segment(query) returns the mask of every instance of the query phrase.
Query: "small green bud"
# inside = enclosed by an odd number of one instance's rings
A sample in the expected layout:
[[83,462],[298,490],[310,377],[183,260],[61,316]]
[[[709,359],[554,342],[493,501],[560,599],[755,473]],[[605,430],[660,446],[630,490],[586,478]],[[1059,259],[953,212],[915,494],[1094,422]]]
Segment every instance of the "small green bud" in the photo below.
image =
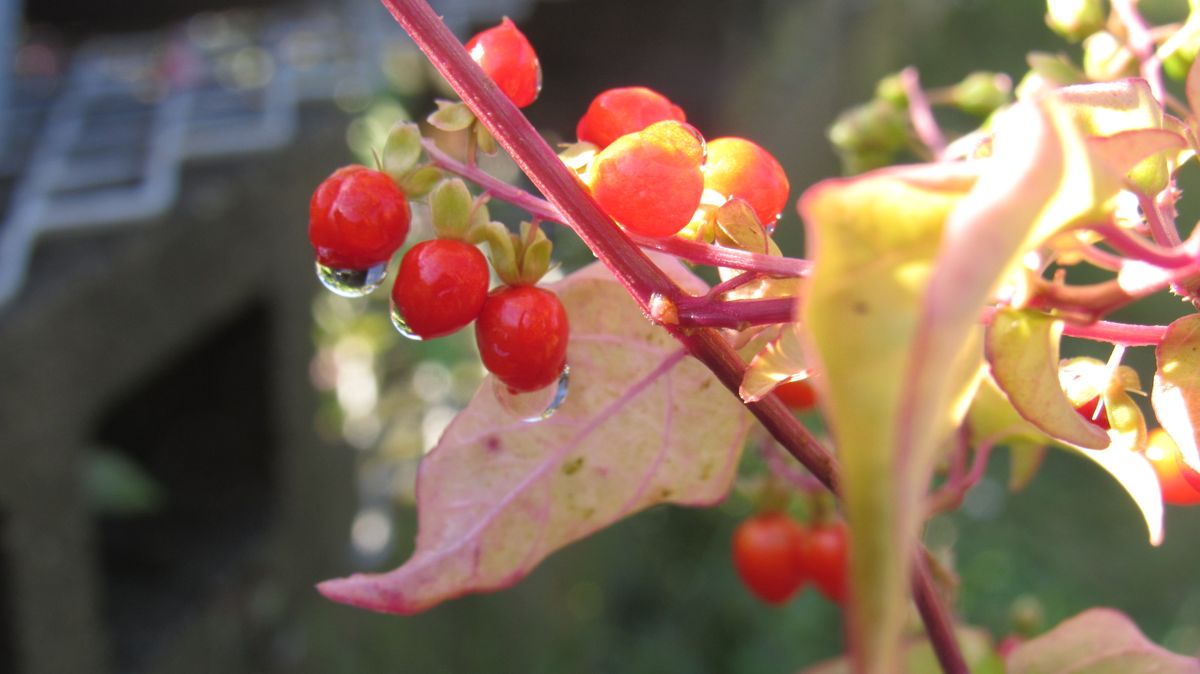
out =
[[877,83],[875,93],[875,98],[884,101],[897,108],[902,109],[907,108],[908,104],[907,95],[901,81],[899,73],[889,75],[883,78]]
[[1097,81],[1107,81],[1136,74],[1133,56],[1117,37],[1105,31],[1101,31],[1093,34],[1083,42],[1084,55],[1083,60],[1085,73],[1089,79]]
[[882,151],[896,151],[908,144],[909,134],[908,121],[906,113],[881,100],[874,100],[868,103],[850,109],[842,113],[828,131],[831,142],[840,150],[858,152],[871,150]]
[[1011,101],[1012,83],[1010,78],[1004,74],[985,72],[976,72],[969,75],[952,90],[952,98],[955,105],[968,114],[984,118]]
[[1103,29],[1106,19],[1106,13],[1103,0],[1047,0],[1047,13],[1045,19],[1048,26],[1055,32],[1072,42],[1077,42]]
[[474,129],[477,149],[487,155],[494,155],[498,149],[497,143],[489,131],[481,124],[475,124]]

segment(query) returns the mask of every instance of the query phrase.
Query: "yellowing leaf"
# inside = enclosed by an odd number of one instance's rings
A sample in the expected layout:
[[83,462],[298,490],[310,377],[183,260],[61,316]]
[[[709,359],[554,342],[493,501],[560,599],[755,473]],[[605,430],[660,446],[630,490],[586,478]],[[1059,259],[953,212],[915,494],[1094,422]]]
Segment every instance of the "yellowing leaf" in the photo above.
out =
[[[1085,134],[1091,136],[1110,136],[1130,130],[1163,129],[1163,112],[1146,81],[1141,79],[1125,79],[1113,82],[1102,82],[1069,86],[1056,91],[1055,97],[1065,103],[1068,111]],[[1143,160],[1128,171],[1128,178],[1146,194],[1155,195],[1165,187],[1170,178],[1166,155],[1159,154]]]
[[[669,334],[647,321],[619,283],[596,264],[554,286],[567,310],[571,326],[570,345],[571,389],[563,406],[549,420],[532,424],[516,420],[497,401],[488,381],[448,428],[435,449],[422,460],[417,483],[419,527],[415,554],[400,568],[385,574],[356,576],[323,582],[318,589],[331,599],[374,610],[404,614],[422,611],[450,597],[505,588],[527,575],[548,553],[657,502],[705,506],[723,498],[730,486],[751,417],[702,364],[686,357]],[[699,282],[672,260],[658,263],[694,289]]]
[[1153,385],[1152,401],[1155,413],[1160,423],[1179,447],[1184,463],[1194,470],[1200,470],[1200,452],[1197,447],[1200,440],[1200,314],[1193,314],[1176,320],[1168,328],[1163,340],[1156,349],[1157,367]]
[[850,625],[863,672],[888,671],[897,660],[906,604],[908,564],[937,450],[966,413],[983,367],[979,312],[1025,254],[1048,237],[1105,209],[1122,182],[1089,154],[1078,127],[1057,98],[1047,96],[1034,103],[1013,105],[997,122],[991,159],[974,162],[904,167],[819,183],[802,196],[799,208],[808,228],[814,262],[801,311],[811,344],[810,364],[820,372],[819,394],[839,451],[841,487],[852,532],[852,585],[855,590]]
[[740,391],[741,398],[747,402],[754,402],[765,396],[779,384],[808,377],[808,372],[804,365],[802,347],[796,323],[781,326],[778,336],[768,341],[752,359],[744,375]]
[[1059,351],[1062,323],[1040,312],[1005,309],[996,312],[986,334],[986,350],[994,380],[1006,394],[1014,407],[1024,418],[1051,437],[1086,448],[1101,449],[1109,445],[1108,435],[1078,413],[1061,388],[1058,375]]
[[1200,660],[1167,651],[1147,639],[1127,616],[1113,609],[1099,608],[1088,610],[1062,623],[1050,631],[1018,646],[1008,657],[1008,674],[1200,674]]

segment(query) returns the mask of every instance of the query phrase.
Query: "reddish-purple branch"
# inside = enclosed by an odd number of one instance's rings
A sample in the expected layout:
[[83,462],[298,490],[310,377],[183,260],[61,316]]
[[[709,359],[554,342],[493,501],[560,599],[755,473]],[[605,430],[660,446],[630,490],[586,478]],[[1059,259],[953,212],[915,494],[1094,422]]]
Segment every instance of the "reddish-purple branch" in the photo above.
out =
[[[626,232],[626,236],[640,247],[665,253],[699,264],[753,271],[776,277],[807,276],[811,265],[807,260],[766,255],[689,241],[677,238],[654,239]],[[498,179],[479,168],[458,161],[438,148],[432,141],[424,140],[423,145],[434,165],[474,182],[495,198],[517,206],[535,218],[575,228],[551,203]]]
[[945,152],[946,143],[942,132],[934,116],[928,99],[920,83],[918,71],[912,67],[907,67],[899,73],[899,80],[907,98],[910,120],[917,136],[921,141],[933,153],[935,160],[941,160]]
[[[684,294],[615,224],[593,201],[575,175],[565,166],[516,107],[474,63],[458,41],[424,0],[382,0],[384,5],[505,150],[641,306],[649,316],[651,299],[657,295],[678,301]],[[837,493],[836,461],[775,395],[769,395],[759,402],[746,405],[763,426],[825,486]],[[956,640],[950,616],[938,598],[924,563],[918,563],[912,580],[915,600],[942,668],[950,674],[966,674],[968,670]],[[666,329],[696,358],[707,366],[729,391],[737,395],[747,365],[718,332],[712,329],[687,329],[666,325]]]

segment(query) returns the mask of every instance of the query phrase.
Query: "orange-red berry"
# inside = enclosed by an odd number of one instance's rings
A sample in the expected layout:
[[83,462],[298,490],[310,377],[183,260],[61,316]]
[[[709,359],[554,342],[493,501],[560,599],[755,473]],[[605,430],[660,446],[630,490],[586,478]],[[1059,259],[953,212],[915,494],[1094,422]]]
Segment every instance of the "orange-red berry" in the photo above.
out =
[[704,187],[722,195],[726,198],[738,197],[749,203],[762,223],[769,228],[773,226],[786,206],[790,187],[787,177],[778,161],[767,151],[752,141],[735,137],[724,137],[711,140],[707,146],[708,154],[704,169]]
[[595,97],[577,126],[577,140],[591,143],[603,149],[621,136],[640,131],[652,123],[667,120],[686,122],[684,111],[660,93],[644,87],[625,87],[606,90]]
[[529,41],[510,19],[506,17],[498,25],[478,33],[467,42],[465,47],[473,60],[482,68],[513,103],[519,107],[524,107],[534,102],[540,92],[542,80],[541,67],[536,53]]
[[558,297],[550,291],[533,286],[502,286],[489,294],[476,321],[476,339],[484,366],[511,390],[517,392],[528,392],[542,389],[557,381],[565,366],[569,327],[566,311]]
[[676,121],[664,121],[650,125],[641,131],[620,137],[597,155],[592,164],[589,183],[594,198],[607,213],[628,230],[648,237],[663,238],[674,235],[686,226],[698,208],[703,189],[704,140],[693,127]]

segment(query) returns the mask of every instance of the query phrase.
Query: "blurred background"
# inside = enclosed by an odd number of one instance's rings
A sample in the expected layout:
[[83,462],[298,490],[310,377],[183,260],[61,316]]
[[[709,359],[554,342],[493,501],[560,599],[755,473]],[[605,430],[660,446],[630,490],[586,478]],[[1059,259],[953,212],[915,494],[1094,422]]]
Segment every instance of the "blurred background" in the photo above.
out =
[[[483,376],[469,334],[421,344],[405,342],[390,328],[385,298],[354,302],[319,291],[305,234],[309,194],[322,177],[348,161],[365,161],[397,118],[423,118],[442,89],[404,34],[372,0],[0,1],[0,671],[24,674],[215,672],[785,672],[841,652],[840,612],[810,590],[782,609],[765,608],[742,590],[729,563],[729,533],[752,506],[739,493],[712,511],[656,508],[555,554],[517,587],[494,595],[462,598],[409,619],[365,613],[322,600],[311,586],[326,577],[395,567],[408,555],[415,532],[411,482],[419,460]],[[435,0],[434,6],[462,39],[508,15],[518,22],[540,53],[544,69],[543,96],[527,113],[551,140],[568,140],[592,96],[608,87],[640,84],[658,89],[680,104],[706,136],[743,135],[772,150],[790,173],[794,192],[840,170],[824,132],[841,109],[870,98],[877,80],[911,62],[929,87],[954,84],[973,68],[1023,74],[1026,51],[1066,49],[1044,26],[1040,0]],[[931,521],[926,541],[959,575],[959,614],[996,636],[1043,629],[1091,605],[1127,611],[1150,637],[1180,652],[1200,651],[1200,586],[1192,576],[1200,561],[1200,510],[1169,509],[1165,545],[1149,548],[1139,516],[1118,487],[1091,464],[1055,451],[1027,491],[1009,495],[1003,451],[960,512]],[[1182,310],[1168,299],[1129,309],[1124,319],[1161,323]],[[802,254],[800,222],[787,212],[776,233],[784,252]],[[578,243],[560,236],[557,252],[569,270],[590,259]],[[1143,2],[1151,16],[1181,17],[1186,1]],[[500,158],[487,166],[507,179],[520,180],[511,164]],[[1153,353],[1136,348],[1129,361],[1152,368]],[[493,211],[515,225],[519,212]]]

